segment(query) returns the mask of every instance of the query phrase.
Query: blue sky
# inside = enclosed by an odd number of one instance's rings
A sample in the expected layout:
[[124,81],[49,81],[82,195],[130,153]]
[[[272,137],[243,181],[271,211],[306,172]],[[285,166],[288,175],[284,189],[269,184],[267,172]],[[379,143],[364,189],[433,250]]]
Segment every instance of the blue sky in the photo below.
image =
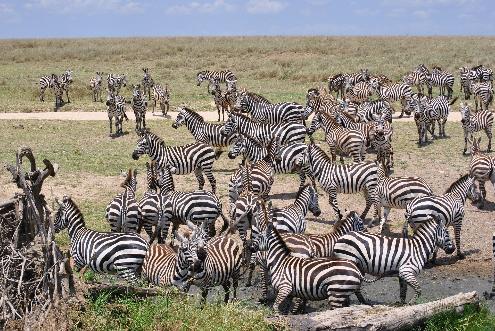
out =
[[306,0],[297,1],[285,0],[195,0],[191,1],[127,0],[0,0],[0,38],[90,37],[97,36],[115,37],[122,36],[261,35],[495,35],[495,0],[378,0],[374,1]]

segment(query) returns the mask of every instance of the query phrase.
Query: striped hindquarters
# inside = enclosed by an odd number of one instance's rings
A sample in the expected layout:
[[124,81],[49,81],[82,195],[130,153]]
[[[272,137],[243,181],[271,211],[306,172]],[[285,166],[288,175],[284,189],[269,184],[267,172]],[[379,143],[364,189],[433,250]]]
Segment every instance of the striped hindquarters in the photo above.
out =
[[177,255],[175,251],[168,245],[159,245],[151,245],[144,259],[142,273],[144,278],[156,285],[163,286],[168,286],[172,285]]

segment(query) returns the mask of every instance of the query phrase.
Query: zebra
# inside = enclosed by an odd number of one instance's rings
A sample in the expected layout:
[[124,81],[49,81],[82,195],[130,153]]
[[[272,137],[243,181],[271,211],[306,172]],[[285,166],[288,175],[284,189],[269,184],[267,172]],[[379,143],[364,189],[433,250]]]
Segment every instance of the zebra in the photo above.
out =
[[478,103],[479,103],[481,110],[488,110],[488,106],[492,103],[493,99],[493,94],[494,94],[491,82],[477,82],[471,81],[469,87],[471,92],[474,96],[475,104],[475,111],[479,110],[478,109]]
[[464,140],[465,144],[463,152],[463,155],[465,155],[467,151],[467,146],[468,140],[473,142],[473,133],[483,130],[486,134],[488,139],[488,143],[487,152],[491,152],[492,129],[494,117],[492,112],[486,111],[480,111],[472,115],[468,104],[464,102],[460,104],[461,121],[464,133]]
[[459,69],[460,83],[460,92],[464,92],[464,100],[466,100],[470,99],[471,93],[470,87],[471,79],[471,78],[475,78],[471,76],[470,71],[467,67],[460,67]]
[[300,123],[293,122],[281,124],[257,123],[246,116],[241,114],[231,113],[221,129],[221,133],[227,136],[231,135],[234,132],[236,132],[248,135],[252,137],[266,146],[276,135],[280,137],[279,144],[288,144],[300,142],[304,142],[306,134],[306,127]]
[[75,263],[76,269],[87,267],[96,272],[109,272],[116,271],[119,276],[128,281],[135,283],[138,279],[140,269],[149,247],[147,242],[138,235],[133,233],[117,233],[97,232],[87,228],[82,214],[77,206],[70,197],[64,196],[61,202],[56,200],[59,206],[54,218],[54,227],[56,234],[67,227],[70,240],[70,253]]
[[295,202],[283,208],[273,208],[273,219],[274,225],[280,233],[301,233],[305,232],[307,223],[306,216],[309,210],[316,217],[320,216],[321,212],[318,202],[318,195],[314,188],[311,184],[307,184],[297,191]]
[[362,133],[358,131],[342,127],[334,120],[332,116],[322,112],[317,112],[313,117],[311,125],[308,129],[308,133],[310,136],[321,126],[325,133],[325,139],[330,147],[332,162],[335,162],[337,153],[339,154],[341,163],[344,163],[343,155],[349,155],[353,160],[353,162],[360,162],[364,160],[366,151],[366,140]]
[[409,99],[411,95],[412,91],[410,85],[403,83],[398,83],[392,84],[385,86],[376,79],[371,79],[370,84],[379,97],[387,101],[400,101],[402,105],[402,109],[401,116],[402,116],[405,110],[405,100]]
[[328,299],[331,310],[348,304],[350,295],[354,292],[361,303],[366,303],[360,291],[361,283],[375,281],[364,278],[355,264],[348,261],[333,261],[323,258],[307,259],[291,256],[289,248],[285,244],[280,234],[272,222],[268,221],[269,213],[265,205],[261,203],[263,209],[257,213],[263,213],[267,228],[262,230],[261,234],[255,242],[253,246],[261,251],[266,251],[266,264],[271,282],[277,294],[273,308],[280,313],[284,313],[283,304],[294,297],[298,299],[292,310],[293,313],[304,311],[306,300],[321,300]]
[[161,244],[151,245],[144,259],[142,270],[142,274],[145,279],[154,284],[160,286],[170,286],[174,285],[180,288],[185,288],[188,277],[189,269],[189,264],[185,256],[180,249],[176,252],[172,246]]
[[[377,215],[380,222],[379,233],[383,233],[383,229],[388,219],[388,216],[392,208],[399,209],[405,209],[408,203],[418,197],[432,196],[433,192],[430,186],[421,177],[388,177],[385,168],[379,165],[377,174],[378,178],[376,193],[378,201],[378,206]],[[383,219],[381,216],[381,210],[382,206],[384,210]]]
[[54,92],[55,100],[55,110],[56,110],[64,104],[63,98],[63,94],[64,90],[63,85],[56,79],[52,82],[52,86],[51,86]]
[[366,122],[373,121],[375,116],[379,116],[383,115],[386,121],[390,123],[392,122],[392,114],[394,111],[390,103],[384,100],[376,100],[364,102],[359,105],[357,109],[356,120],[358,122]]
[[424,85],[427,85],[428,81],[428,77],[426,72],[422,70],[421,66],[425,66],[424,65],[420,65],[414,70],[405,76],[403,78],[403,82],[411,86],[415,85],[418,91],[418,93],[424,93]]
[[432,69],[432,70],[428,80],[428,94],[431,99],[432,97],[432,90],[433,86],[438,86],[440,90],[440,95],[444,95],[445,88],[447,91],[447,99],[451,99],[452,97],[454,81],[454,76],[450,73],[443,71],[440,68],[436,67]]
[[[155,162],[146,162],[146,166],[147,170],[146,174],[147,182],[147,189],[138,204],[141,211],[141,222],[137,231],[139,234],[144,226],[145,231],[148,235],[150,239],[153,237],[154,232],[152,228],[153,224],[157,225],[159,218],[159,212],[161,208],[160,203],[160,197],[158,192],[158,188],[157,171]],[[159,238],[159,244],[163,243],[160,236]]]
[[369,76],[368,69],[360,69],[360,71],[356,73],[346,74],[344,74],[344,79],[352,86],[353,86],[360,82],[365,82],[369,81]]
[[466,198],[470,198],[474,202],[480,201],[480,194],[476,190],[474,183],[474,178],[467,173],[449,186],[444,195],[439,196],[435,195],[422,197],[418,197],[411,201],[406,207],[405,217],[407,222],[405,222],[403,232],[406,236],[407,230],[408,223],[414,230],[421,224],[425,222],[430,215],[434,216],[445,223],[447,227],[451,225],[454,227],[455,241],[458,259],[463,259],[464,255],[461,250],[460,243],[460,238],[462,223],[464,216],[464,207]]
[[330,93],[332,92],[336,92],[336,97],[339,97],[339,91],[341,99],[344,95],[345,83],[345,77],[344,75],[340,73],[333,76],[328,77],[327,82],[328,80],[328,86]]
[[329,196],[329,202],[339,219],[343,218],[337,203],[337,193],[339,192],[348,194],[353,193],[363,192],[365,196],[366,206],[360,217],[364,219],[373,204],[376,210],[378,201],[377,201],[375,192],[377,184],[377,165],[373,162],[364,162],[347,165],[342,165],[334,164],[321,148],[316,145],[312,142],[308,146],[307,150],[298,161],[297,165],[300,166],[308,165],[311,172]]
[[227,93],[223,94],[220,88],[219,81],[220,80],[216,79],[215,80],[213,84],[214,88],[211,92],[208,84],[208,93],[211,93],[214,97],[214,102],[218,112],[218,122],[220,122],[220,113],[222,113],[222,121],[225,121],[225,111],[226,109],[228,113],[232,111],[233,109],[229,100]]
[[169,109],[170,95],[168,87],[166,84],[164,89],[161,85],[155,84],[154,84],[152,88],[153,93],[152,96],[153,101],[154,101],[152,113],[154,116],[154,112],[156,107],[157,101],[158,101],[163,116],[167,116],[168,111]]
[[109,91],[118,96],[121,88],[126,86],[127,82],[127,80],[126,75],[121,75],[113,74],[109,73],[107,76],[107,87],[108,91]]
[[415,114],[415,119],[418,126],[418,132],[421,131],[420,136],[420,145],[423,141],[427,141],[427,129],[431,134],[433,140],[435,137],[434,133],[435,129],[435,120],[438,124],[439,128],[439,137],[446,137],[445,127],[450,109],[450,107],[457,99],[457,97],[453,99],[449,102],[446,96],[439,96],[434,98],[429,99],[425,102],[410,99],[409,103],[415,105],[416,109]]
[[146,128],[146,119],[145,121],[147,107],[147,103],[146,99],[141,90],[141,85],[133,85],[133,89],[132,108],[134,112],[136,121],[136,132]]
[[485,182],[489,180],[495,188],[495,174],[494,169],[495,163],[495,159],[492,157],[482,153],[480,147],[481,137],[477,139],[473,139],[471,150],[470,175],[478,182],[481,195],[481,199],[479,207],[482,208],[486,199],[486,195]]
[[343,127],[349,129],[358,131],[362,134],[365,139],[365,146],[369,147],[374,139],[375,131],[375,127],[374,122],[356,122],[354,117],[345,111],[336,112],[335,117],[336,122]]
[[39,81],[40,88],[40,92],[39,97],[40,101],[44,102],[44,93],[47,88],[53,88],[53,84],[57,81],[58,78],[56,74],[52,74],[49,76],[42,76]]
[[109,120],[110,136],[112,136],[112,121],[115,117],[115,127],[117,135],[122,135],[123,133],[122,123],[125,117],[128,122],[128,118],[125,112],[125,98],[119,95],[115,95],[114,92],[108,91],[106,104],[107,108],[107,112]]
[[492,69],[484,67],[483,65],[477,65],[479,66],[472,67],[469,72],[471,79],[475,79],[479,81],[480,82],[492,82],[493,80],[493,73]]
[[201,115],[188,107],[183,106],[177,108],[178,113],[175,122],[171,125],[175,129],[183,125],[185,125],[197,142],[207,144],[216,147],[225,147],[231,145],[235,140],[237,136],[235,133],[228,136],[221,133],[222,124],[215,124],[206,122]]
[[199,191],[203,189],[205,182],[203,175],[203,171],[210,182],[212,188],[212,192],[216,193],[216,181],[213,175],[212,169],[213,163],[218,157],[220,152],[214,150],[211,146],[201,143],[196,143],[179,146],[165,146],[164,142],[161,138],[149,131],[144,131],[138,132],[139,138],[136,147],[131,155],[134,160],[138,160],[141,155],[148,154],[152,160],[156,161],[158,169],[163,169],[167,164],[172,167],[172,174],[182,175],[194,172],[198,182]]
[[[231,142],[231,146],[228,155],[231,160],[242,154],[244,158],[252,162],[256,162],[266,157],[268,151],[266,147],[248,135],[240,134],[236,134]],[[280,161],[273,163],[274,174],[280,174],[295,173],[295,163],[298,157],[307,149],[307,145],[303,143],[294,143],[292,144],[280,146],[280,150],[276,152],[280,157]],[[299,170],[300,186],[301,189],[306,180],[306,176],[309,176],[314,187],[317,187],[314,180],[307,169],[303,169]]]
[[296,103],[286,102],[274,104],[268,103],[252,96],[249,92],[243,91],[237,97],[235,108],[250,114],[253,121],[264,123],[277,124],[287,123],[292,121],[297,122],[302,122],[303,106]]
[[452,254],[454,250],[444,221],[432,215],[427,217],[424,222],[416,229],[412,238],[396,238],[360,232],[351,232],[339,238],[335,245],[332,257],[341,260],[352,261],[364,273],[383,276],[398,276],[400,285],[400,297],[401,303],[405,303],[407,291],[407,284],[415,290],[415,296],[410,303],[415,302],[421,294],[421,289],[416,278],[423,268],[431,254],[435,252],[438,246],[448,254]]
[[149,68],[142,68],[144,74],[143,75],[142,83],[144,96],[145,95],[148,94],[148,99],[151,99],[151,90],[153,89],[154,83],[154,82],[149,72]]
[[377,154],[377,162],[383,166],[384,166],[387,172],[390,172],[392,167],[394,167],[392,139],[393,130],[391,127],[386,129],[385,124],[386,122],[382,114],[375,122],[375,131],[374,138],[371,143],[371,146]]
[[229,70],[217,71],[212,71],[204,70],[206,71],[202,71],[198,72],[196,76],[197,80],[197,86],[200,86],[203,81],[208,81],[208,83],[212,82],[213,81],[218,80],[219,83],[225,82],[226,83],[230,82],[237,81],[237,79],[233,72]]
[[[236,292],[238,285],[238,281],[240,277],[241,257],[242,252],[239,246],[234,239],[230,238],[228,234],[213,238],[205,243],[204,236],[200,236],[196,242],[191,244],[188,240],[179,234],[177,234],[177,238],[181,244],[178,251],[189,251],[185,256],[189,257],[188,261],[189,265],[188,284],[193,284],[201,289],[202,302],[205,302],[210,288],[221,285],[225,291],[224,302],[228,303],[230,295],[229,291],[231,284],[230,280],[232,280],[233,298],[236,299]],[[198,230],[198,228],[193,231],[193,236]]]
[[123,172],[122,175],[127,176],[121,186],[125,190],[113,198],[113,200],[107,205],[106,210],[105,217],[109,223],[111,228],[111,232],[137,232],[138,227],[141,222],[141,211],[138,203],[136,200],[136,191],[137,183],[136,178],[137,174],[137,170],[132,171],[130,168],[127,173]]
[[92,78],[91,78],[89,86],[92,91],[93,95],[93,101],[96,102],[99,99],[101,103],[103,101],[101,96],[102,82],[102,76],[105,74],[102,72],[96,72],[96,76]]
[[306,108],[302,115],[304,120],[308,119],[310,114],[318,111],[327,113],[331,114],[335,113],[338,107],[339,107],[332,95],[330,94],[323,93],[322,89],[311,88],[307,91],[306,98]]
[[370,97],[371,97],[373,92],[370,85],[367,81],[361,81],[352,86],[348,80],[346,80],[346,97],[347,97],[355,101],[359,101],[361,102],[368,101]]
[[64,91],[65,91],[67,98],[67,103],[71,102],[68,94],[70,85],[73,83],[72,72],[72,70],[68,69],[63,74],[58,77],[57,82],[59,83],[60,87],[62,90],[62,96]]

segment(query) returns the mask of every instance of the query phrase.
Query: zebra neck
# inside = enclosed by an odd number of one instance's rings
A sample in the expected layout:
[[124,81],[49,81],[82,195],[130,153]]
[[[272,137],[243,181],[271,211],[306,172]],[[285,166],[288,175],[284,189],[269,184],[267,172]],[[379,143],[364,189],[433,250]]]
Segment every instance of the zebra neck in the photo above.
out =
[[[185,121],[185,124],[187,128],[193,135],[198,134],[202,135],[203,131],[204,123],[205,125],[204,121],[202,122],[198,119],[195,118],[191,116],[187,118],[187,121]],[[197,138],[196,135],[195,138]]]
[[168,158],[167,147],[160,143],[157,143],[154,148],[150,150],[150,155],[151,159],[157,162],[159,168],[165,166],[166,161]]
[[80,214],[75,215],[69,220],[68,231],[69,236],[72,242],[75,238],[80,229],[85,229],[85,224],[83,216],[79,213]]
[[177,253],[176,256],[176,262],[174,267],[174,271],[173,280],[176,281],[180,281],[184,280],[187,276],[188,272],[188,264],[184,257],[183,257],[181,253]]
[[268,239],[268,245],[267,262],[268,266],[272,272],[276,272],[277,268],[282,260],[287,257],[290,256],[290,252],[280,235],[276,230],[272,229],[270,232]]
[[435,251],[436,233],[434,228],[431,224],[425,223],[422,227],[418,229],[411,240],[412,244],[414,248],[414,254],[418,260],[418,262],[422,263],[422,267],[425,264],[431,254]]
[[298,197],[297,197],[293,204],[295,207],[299,209],[302,215],[306,215],[308,210],[308,207],[310,199],[309,195],[305,194],[302,194]]
[[245,151],[245,155],[251,162],[255,162],[265,158],[268,153],[266,153],[266,151],[264,147],[258,146],[255,144],[250,145],[252,146],[248,146]]

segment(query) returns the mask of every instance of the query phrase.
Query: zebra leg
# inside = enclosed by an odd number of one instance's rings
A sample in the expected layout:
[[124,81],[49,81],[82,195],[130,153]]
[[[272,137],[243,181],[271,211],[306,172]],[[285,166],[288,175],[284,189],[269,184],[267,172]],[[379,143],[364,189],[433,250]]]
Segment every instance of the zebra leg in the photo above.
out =
[[329,194],[329,203],[332,208],[337,215],[339,220],[342,219],[343,216],[340,211],[338,205],[337,198],[337,194],[336,189],[332,189],[334,188],[331,189],[326,192]]
[[488,143],[487,152],[491,152],[491,144],[492,136],[491,127],[486,127],[485,130],[485,132],[488,138]]
[[[198,182],[198,186],[199,190],[203,190],[205,183],[205,181],[202,173],[202,169],[200,168],[196,168],[194,171],[196,177]],[[214,190],[213,193],[215,193]]]
[[201,300],[201,304],[204,304],[206,301],[208,294],[209,291],[208,288],[203,288],[201,292],[202,299]]
[[[405,303],[406,296],[407,292],[407,285],[411,286],[414,290],[415,294],[414,298],[409,301],[409,304],[411,304],[417,301],[417,300],[421,295],[421,289],[417,280],[415,276],[411,271],[399,270],[399,277],[400,283],[402,279],[401,288],[401,303]],[[412,266],[408,265],[407,265],[403,267],[409,268]]]
[[142,127],[145,128],[146,128],[146,122],[145,117],[146,113],[144,112],[142,115]]
[[405,302],[407,294],[407,284],[405,280],[400,276],[399,275],[399,279],[400,293],[399,291],[400,297],[400,304],[405,304]]
[[113,118],[109,117],[109,124],[110,134],[109,134],[111,137],[112,133],[112,119]]
[[361,289],[359,289],[355,291],[355,294],[358,300],[361,304],[370,305],[371,305],[370,301],[364,298],[363,293],[362,295]]
[[456,245],[457,255],[459,259],[463,259],[465,258],[465,254],[461,252],[461,247],[460,242],[461,242],[460,238],[461,230],[462,223],[461,222],[457,224],[452,225],[454,226],[455,243]]
[[284,283],[279,286],[278,291],[273,307],[273,309],[281,314],[285,314],[286,312],[283,308],[283,304],[285,304],[289,299],[290,301],[290,295],[292,292],[292,287],[289,283]]
[[154,115],[154,113],[156,106],[157,101],[155,98],[152,111],[152,115]]
[[482,209],[486,200],[486,193],[485,182],[483,181],[478,181],[479,185],[479,189],[482,196],[482,198],[478,206],[479,209]]
[[463,152],[463,155],[466,155],[467,151],[468,138],[468,134],[466,131],[464,134],[464,140],[465,144]]
[[[204,169],[206,177],[207,177],[209,181],[212,188],[212,193],[216,194],[216,181],[211,168],[207,168],[209,169]],[[203,187],[204,185],[204,180],[202,175],[201,173],[201,177],[203,181]]]
[[270,282],[269,272],[267,268],[263,265],[262,264],[260,270],[261,276],[260,274],[261,280],[262,297],[260,300],[261,303],[266,303],[268,300],[268,285]]
[[371,194],[366,188],[363,192],[365,198],[366,204],[365,210],[363,212],[360,217],[364,221],[370,208],[371,208],[371,205],[374,205],[374,213],[373,218],[368,225],[370,228],[373,224],[373,219],[376,219],[377,215],[377,209],[378,211],[377,203],[373,197],[371,196],[375,193]]
[[306,305],[307,300],[297,297],[294,299],[294,303],[291,313],[294,314],[304,313]]
[[237,293],[238,283],[240,275],[240,270],[238,269],[236,270],[235,270],[232,276],[232,280],[233,294],[233,300],[236,300],[237,298]]
[[224,302],[225,304],[228,303],[230,296],[230,282],[227,280],[226,282],[222,284],[222,286],[224,290]]
[[378,212],[378,217],[380,220],[379,233],[383,233],[383,228],[386,223],[387,222],[389,213],[391,208],[387,206],[384,206],[384,209],[383,218],[380,217],[380,212]]

